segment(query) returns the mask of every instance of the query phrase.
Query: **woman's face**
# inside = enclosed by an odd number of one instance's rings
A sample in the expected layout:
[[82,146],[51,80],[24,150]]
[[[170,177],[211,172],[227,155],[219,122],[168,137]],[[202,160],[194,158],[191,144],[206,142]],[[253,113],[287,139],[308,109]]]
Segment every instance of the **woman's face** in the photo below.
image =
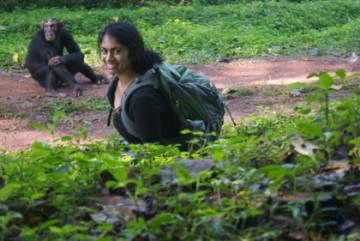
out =
[[128,73],[133,71],[129,60],[128,52],[128,48],[125,46],[121,44],[114,38],[108,35],[104,35],[101,44],[100,49],[101,47],[101,59],[103,63],[105,68],[111,72],[113,74],[122,75],[120,74]]

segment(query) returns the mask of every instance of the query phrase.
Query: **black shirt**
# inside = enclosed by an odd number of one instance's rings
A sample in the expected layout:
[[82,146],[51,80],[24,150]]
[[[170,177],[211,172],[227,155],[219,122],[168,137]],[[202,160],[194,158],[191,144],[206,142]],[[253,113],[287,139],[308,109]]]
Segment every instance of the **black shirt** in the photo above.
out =
[[128,142],[133,143],[158,142],[165,144],[168,140],[178,136],[180,131],[180,121],[173,110],[168,99],[160,92],[160,90],[150,86],[146,86],[135,91],[128,99],[128,113],[131,120],[136,124],[138,133],[141,138],[139,139],[133,136],[126,130],[121,117],[120,108],[115,110],[113,116],[113,122],[115,127],[121,136],[123,136]]

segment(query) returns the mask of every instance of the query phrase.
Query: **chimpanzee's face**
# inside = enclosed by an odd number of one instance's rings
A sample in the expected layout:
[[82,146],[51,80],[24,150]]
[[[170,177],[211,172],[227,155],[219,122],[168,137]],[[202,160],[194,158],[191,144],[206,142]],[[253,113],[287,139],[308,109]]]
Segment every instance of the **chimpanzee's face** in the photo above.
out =
[[43,27],[45,40],[48,42],[52,42],[55,41],[59,26],[59,22],[57,20],[53,20],[51,19],[44,22]]

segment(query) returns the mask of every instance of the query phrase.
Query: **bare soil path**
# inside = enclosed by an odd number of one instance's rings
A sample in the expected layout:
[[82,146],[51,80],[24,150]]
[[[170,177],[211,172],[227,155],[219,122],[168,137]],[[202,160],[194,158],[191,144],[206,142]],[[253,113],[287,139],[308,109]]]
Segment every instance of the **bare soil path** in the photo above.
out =
[[[358,70],[344,59],[336,58],[299,58],[295,59],[287,58],[275,58],[271,59],[257,59],[241,60],[228,63],[220,63],[205,65],[195,65],[190,67],[207,75],[219,89],[240,89],[239,94],[227,99],[227,104],[235,119],[251,114],[261,114],[289,109],[293,103],[300,101],[300,98],[289,98],[288,93],[284,99],[283,88],[279,87],[296,81],[307,82],[312,81],[306,78],[310,72],[327,70],[333,72],[341,68],[349,72]],[[33,122],[47,123],[51,114],[44,108],[44,104],[59,101],[75,100],[73,97],[54,98],[45,95],[45,91],[27,74],[21,73],[14,73],[10,75],[0,72],[0,149],[10,150],[25,149],[34,141],[48,140],[73,132],[69,125],[62,125],[54,136],[32,127]],[[115,132],[113,128],[106,126],[107,110],[97,111],[80,111],[69,114],[76,123],[82,124],[86,121],[92,124],[88,132],[91,139],[100,139]],[[103,85],[97,86],[88,84],[84,78],[80,75],[76,77],[84,84],[84,96],[77,98],[84,103],[92,98],[100,99],[104,98],[107,86]],[[70,93],[71,89],[65,88],[64,92]],[[225,117],[225,121],[229,121],[229,117]]]

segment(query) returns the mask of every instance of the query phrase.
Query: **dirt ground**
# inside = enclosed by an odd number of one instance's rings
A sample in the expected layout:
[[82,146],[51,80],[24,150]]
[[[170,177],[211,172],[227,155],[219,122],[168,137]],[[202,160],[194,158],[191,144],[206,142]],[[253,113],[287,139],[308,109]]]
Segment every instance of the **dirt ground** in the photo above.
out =
[[[254,59],[234,61],[227,63],[220,63],[204,65],[194,65],[189,67],[206,75],[213,81],[218,88],[226,92],[233,89],[240,89],[240,94],[225,100],[235,119],[252,114],[259,115],[266,113],[275,113],[279,111],[289,110],[294,103],[301,103],[301,97],[290,97],[288,93],[284,96],[283,92],[279,91],[285,89],[278,86],[298,81],[305,82],[314,81],[306,78],[310,72],[327,70],[333,72],[340,68],[345,69],[348,73],[358,71],[354,66],[349,64],[345,59],[329,57],[325,58],[299,58],[295,59],[289,58]],[[8,75],[0,71],[0,149],[9,150],[25,149],[34,141],[50,140],[73,132],[73,129],[66,125],[61,126],[54,136],[32,127],[32,123],[37,122],[47,123],[50,113],[44,113],[44,108],[38,103],[50,102],[56,100],[67,99],[75,97],[50,97],[46,95],[44,90],[26,73],[15,73]],[[116,133],[113,127],[106,127],[107,111],[87,111],[79,113],[72,113],[70,117],[78,123],[85,121],[92,123],[88,133],[91,140],[101,139],[110,134]],[[107,85],[90,85],[83,76],[77,75],[77,79],[84,84],[84,95],[79,100],[93,97],[101,98],[105,96]],[[70,89],[64,87],[63,92],[70,94]],[[228,114],[224,121],[231,121]],[[241,89],[249,91],[243,93]]]

